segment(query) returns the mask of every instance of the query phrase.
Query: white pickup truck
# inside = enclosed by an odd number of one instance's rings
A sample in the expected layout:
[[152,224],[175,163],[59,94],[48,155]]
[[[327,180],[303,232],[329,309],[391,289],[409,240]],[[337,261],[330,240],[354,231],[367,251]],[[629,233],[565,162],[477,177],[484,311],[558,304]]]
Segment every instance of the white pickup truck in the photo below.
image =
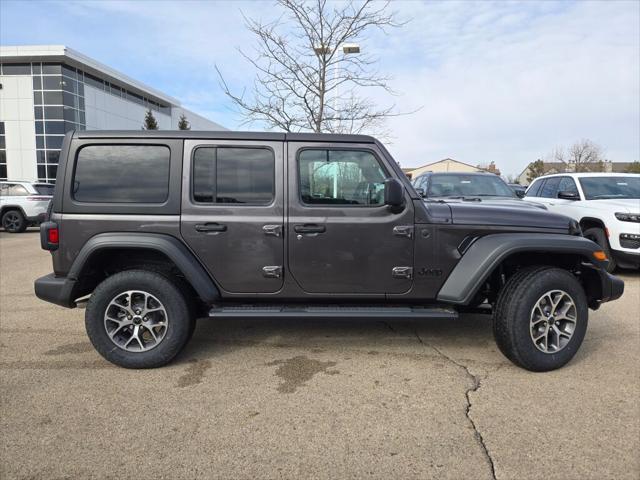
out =
[[545,205],[550,211],[568,216],[580,222],[584,236],[599,244],[607,254],[610,260],[608,270],[612,271],[618,266],[625,268],[640,268],[640,174],[594,173],[563,173],[536,178],[526,191],[525,199]]

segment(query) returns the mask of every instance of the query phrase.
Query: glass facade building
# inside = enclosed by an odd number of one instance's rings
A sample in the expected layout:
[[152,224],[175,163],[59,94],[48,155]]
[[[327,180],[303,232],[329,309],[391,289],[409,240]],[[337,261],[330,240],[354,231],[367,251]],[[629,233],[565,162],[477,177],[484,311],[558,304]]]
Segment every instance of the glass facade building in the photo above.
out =
[[[42,47],[2,47],[0,58],[0,180],[34,180],[51,183],[55,182],[61,146],[65,133],[72,130],[113,129],[141,129],[145,111],[151,110],[158,121],[161,129],[176,129],[180,115],[184,114],[196,129],[217,130],[225,129],[217,124],[184,109],[172,97],[160,98],[161,94],[153,89],[146,93],[144,86],[65,47]],[[27,99],[27,90],[32,90],[32,103]],[[29,162],[22,168],[11,162]],[[32,106],[32,117],[26,112]],[[53,50],[51,55],[47,55],[47,48]],[[28,140],[32,133],[34,142]],[[35,52],[38,48],[46,53]],[[57,61],[46,61],[51,57]],[[35,169],[31,164],[35,160]]]

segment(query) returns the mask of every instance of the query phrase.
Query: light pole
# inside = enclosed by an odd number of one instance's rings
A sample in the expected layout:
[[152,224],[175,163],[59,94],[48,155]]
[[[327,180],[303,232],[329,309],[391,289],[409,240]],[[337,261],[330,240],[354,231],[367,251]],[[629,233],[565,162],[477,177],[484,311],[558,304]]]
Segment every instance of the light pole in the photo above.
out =
[[[320,45],[313,48],[317,56],[328,54],[335,50],[342,50],[343,55],[358,54],[361,52],[361,48],[359,44],[355,43],[343,43],[336,47]],[[336,85],[333,97],[333,108],[335,113],[337,110],[337,103],[339,96],[339,86]],[[340,67],[340,62],[336,62],[334,66],[334,82],[337,81]]]
[[[313,48],[317,56],[328,54],[335,50],[342,50],[343,55],[356,54],[360,54],[360,45],[355,43],[344,43],[335,47],[320,45]],[[333,189],[333,197],[338,199],[338,172],[334,170]],[[339,85],[336,82],[335,90],[333,97],[333,107],[334,113],[337,112],[337,104],[339,96]],[[338,81],[338,75],[340,67],[340,63],[338,60],[334,66],[334,82]],[[340,120],[338,120],[338,127],[340,127]]]

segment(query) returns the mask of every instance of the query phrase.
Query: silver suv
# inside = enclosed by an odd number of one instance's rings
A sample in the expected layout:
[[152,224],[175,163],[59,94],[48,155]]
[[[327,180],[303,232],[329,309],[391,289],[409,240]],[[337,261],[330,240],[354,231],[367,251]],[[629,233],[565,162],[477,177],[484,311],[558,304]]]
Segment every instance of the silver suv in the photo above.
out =
[[0,219],[3,229],[10,233],[19,233],[24,231],[29,226],[39,225],[45,218],[47,210],[53,195],[54,185],[43,183],[36,183],[25,181],[2,181],[0,184]]

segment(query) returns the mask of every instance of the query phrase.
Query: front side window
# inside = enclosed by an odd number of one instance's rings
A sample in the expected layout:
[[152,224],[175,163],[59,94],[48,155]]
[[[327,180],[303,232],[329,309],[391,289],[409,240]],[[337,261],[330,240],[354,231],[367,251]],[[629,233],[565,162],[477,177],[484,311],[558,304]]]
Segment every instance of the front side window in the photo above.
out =
[[300,151],[298,163],[301,199],[303,203],[310,205],[347,205],[376,206],[384,204],[384,182],[387,177],[386,173],[374,155],[370,151],[314,149]]
[[193,158],[193,200],[198,203],[225,203],[251,205],[268,205],[273,201],[275,193],[275,158],[272,150],[265,148],[211,147],[200,147],[195,150]]
[[540,192],[539,196],[545,198],[557,198],[558,187],[560,183],[561,177],[549,177],[545,182]]
[[162,203],[167,200],[169,192],[170,151],[168,147],[157,145],[90,145],[83,148],[78,152],[73,185],[73,198],[81,202],[104,203]]
[[560,183],[558,188],[558,192],[567,192],[572,193],[576,195],[580,195],[579,194],[577,187],[573,178],[569,177],[563,177]]

